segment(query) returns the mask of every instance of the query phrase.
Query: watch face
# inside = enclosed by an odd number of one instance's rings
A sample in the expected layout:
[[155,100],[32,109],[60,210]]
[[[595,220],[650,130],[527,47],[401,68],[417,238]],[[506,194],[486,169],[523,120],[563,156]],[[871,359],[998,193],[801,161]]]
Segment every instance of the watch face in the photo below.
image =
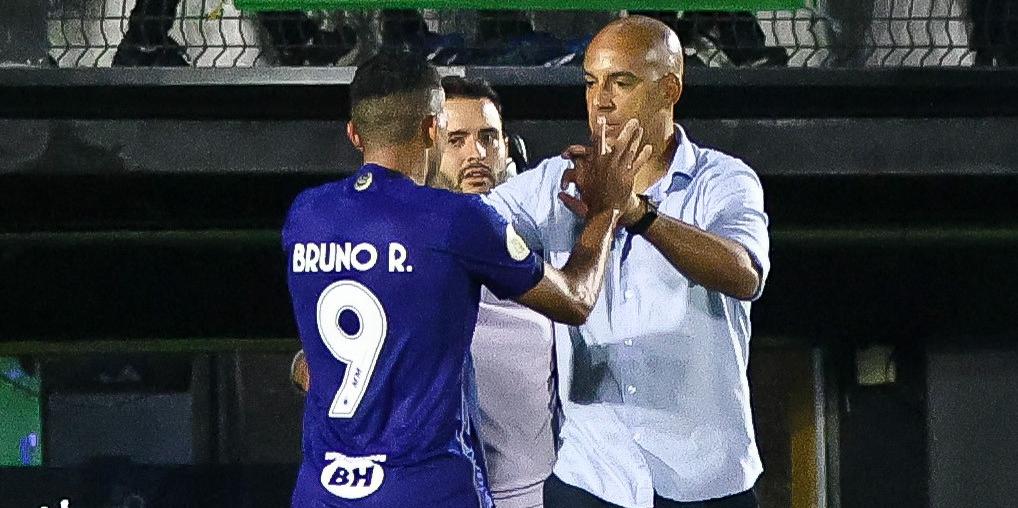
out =
[[640,200],[644,202],[646,206],[648,211],[657,211],[657,206],[651,198],[647,195],[639,194],[638,196]]

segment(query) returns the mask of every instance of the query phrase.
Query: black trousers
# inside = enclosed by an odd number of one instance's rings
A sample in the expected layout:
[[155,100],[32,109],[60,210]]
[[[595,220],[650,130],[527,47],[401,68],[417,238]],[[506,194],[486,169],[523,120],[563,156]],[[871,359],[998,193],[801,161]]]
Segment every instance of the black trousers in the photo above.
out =
[[[545,508],[619,508],[618,506],[604,501],[581,489],[567,484],[553,475],[544,483],[544,502]],[[758,503],[754,491],[751,489],[744,492],[722,498],[698,502],[681,502],[666,499],[655,495],[654,508],[758,508]]]
[[973,23],[969,46],[976,50],[976,65],[990,65],[995,58],[998,66],[1018,65],[1018,0],[970,0],[969,13]]

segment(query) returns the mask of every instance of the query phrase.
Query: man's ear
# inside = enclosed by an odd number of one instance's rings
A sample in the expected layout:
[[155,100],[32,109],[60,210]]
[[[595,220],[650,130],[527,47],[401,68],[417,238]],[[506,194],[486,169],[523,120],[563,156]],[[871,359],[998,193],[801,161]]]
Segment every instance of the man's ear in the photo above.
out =
[[360,135],[354,122],[352,120],[347,123],[346,130],[348,138],[353,146],[359,151],[363,152],[364,148],[362,139]]
[[664,95],[668,102],[673,106],[679,101],[683,91],[683,82],[677,75],[670,73],[662,78],[661,85],[663,87]]
[[438,115],[429,115],[424,117],[421,123],[421,129],[424,146],[429,149],[435,146],[438,141],[439,131],[439,123],[440,119]]

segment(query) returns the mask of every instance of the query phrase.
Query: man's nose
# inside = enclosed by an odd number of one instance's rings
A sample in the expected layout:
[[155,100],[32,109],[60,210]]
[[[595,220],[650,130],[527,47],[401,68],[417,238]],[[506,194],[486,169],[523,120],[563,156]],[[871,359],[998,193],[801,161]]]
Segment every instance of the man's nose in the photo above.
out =
[[468,151],[468,160],[483,160],[486,156],[486,150],[482,143],[478,140],[475,139],[466,144],[469,146]]
[[599,110],[614,110],[613,93],[612,88],[610,84],[605,84],[600,86],[597,92],[595,100],[595,107]]

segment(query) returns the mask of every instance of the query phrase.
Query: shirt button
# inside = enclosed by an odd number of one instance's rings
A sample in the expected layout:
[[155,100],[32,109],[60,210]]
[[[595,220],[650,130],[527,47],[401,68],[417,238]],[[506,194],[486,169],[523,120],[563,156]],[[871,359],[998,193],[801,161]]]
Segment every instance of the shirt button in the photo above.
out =
[[639,440],[641,436],[640,433],[636,432],[638,433],[634,433],[632,437],[633,437],[633,439],[638,441]]
[[632,290],[626,290],[624,293],[624,300],[628,300],[632,299],[635,295],[634,291]]
[[624,343],[626,346],[632,346],[633,344],[633,340],[631,339],[626,339],[625,338]]
[[632,385],[628,385],[627,388],[627,392],[631,395],[635,394],[637,390],[637,388],[636,387]]

